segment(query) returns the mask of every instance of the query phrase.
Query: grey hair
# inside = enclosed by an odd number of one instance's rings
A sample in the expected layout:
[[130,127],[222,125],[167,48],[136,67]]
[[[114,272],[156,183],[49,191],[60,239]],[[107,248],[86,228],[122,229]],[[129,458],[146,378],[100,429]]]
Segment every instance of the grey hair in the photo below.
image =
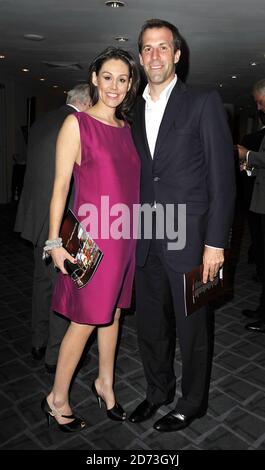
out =
[[82,103],[90,99],[90,89],[88,84],[80,84],[78,85],[77,85],[68,92],[67,95],[66,104],[73,104],[78,101]]
[[262,79],[260,80],[254,84],[253,88],[253,92],[260,93],[258,94],[265,95],[265,79]]

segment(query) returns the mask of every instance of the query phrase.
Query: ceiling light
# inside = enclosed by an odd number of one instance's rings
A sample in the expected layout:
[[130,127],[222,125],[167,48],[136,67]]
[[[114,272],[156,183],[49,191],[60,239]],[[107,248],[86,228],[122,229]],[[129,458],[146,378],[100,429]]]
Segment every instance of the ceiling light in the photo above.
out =
[[237,79],[237,75],[232,75],[231,78],[233,79]]
[[53,85],[53,88],[58,88],[60,86],[56,85]]
[[41,41],[45,39],[45,37],[44,36],[39,34],[34,34],[30,33],[28,34],[24,34],[24,38],[28,40],[37,41]]
[[223,87],[223,83],[219,83],[219,86],[220,88]]
[[5,59],[5,55],[0,55],[0,59]]
[[119,36],[115,37],[115,40],[119,42],[124,42],[128,41],[128,37],[122,36]]
[[82,68],[78,63],[66,61],[42,61],[42,63],[51,68],[63,69],[72,70],[81,70]]
[[47,79],[43,77],[42,76],[39,80],[43,82],[44,81]]
[[27,68],[23,68],[22,71],[25,72],[29,72],[31,70]]
[[105,5],[112,8],[117,8],[125,6],[125,3],[122,1],[107,1],[106,0]]
[[250,66],[257,66],[258,65],[257,62],[253,61],[254,62],[250,62]]

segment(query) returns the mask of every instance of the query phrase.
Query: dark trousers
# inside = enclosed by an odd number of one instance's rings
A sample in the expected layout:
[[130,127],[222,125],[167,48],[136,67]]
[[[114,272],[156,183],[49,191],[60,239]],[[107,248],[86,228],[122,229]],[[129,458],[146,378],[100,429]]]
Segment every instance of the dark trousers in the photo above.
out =
[[34,249],[34,272],[33,283],[32,306],[32,346],[40,348],[46,346],[46,351],[45,362],[52,365],[57,363],[58,354],[61,342],[68,327],[69,323],[67,319],[50,310],[51,299],[54,285],[57,275],[57,273],[51,262],[47,263],[42,260],[42,254],[43,248],[36,246]]
[[136,268],[136,303],[138,338],[139,346],[147,383],[147,400],[154,403],[160,403],[174,398],[176,378],[174,372],[175,344],[177,329],[182,361],[182,379],[181,384],[182,394],[176,405],[176,410],[188,416],[199,412],[206,403],[205,398],[208,393],[209,349],[208,340],[208,318],[207,309],[204,307],[187,317],[185,316],[184,305],[183,275],[174,271],[166,264],[160,240],[152,240],[148,257],[145,266]]
[[[265,270],[263,270],[262,281],[262,292],[260,300],[260,304],[258,308],[258,309],[260,313],[260,319],[265,322]],[[261,235],[262,243],[260,247],[260,256],[263,257],[263,262],[265,267],[265,214],[260,214],[261,226]]]

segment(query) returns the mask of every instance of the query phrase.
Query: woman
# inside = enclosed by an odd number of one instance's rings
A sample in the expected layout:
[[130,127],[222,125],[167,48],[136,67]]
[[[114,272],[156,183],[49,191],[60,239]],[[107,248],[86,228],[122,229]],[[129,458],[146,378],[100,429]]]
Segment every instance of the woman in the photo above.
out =
[[[99,375],[92,385],[92,392],[96,395],[99,405],[104,401],[109,419],[123,421],[126,417],[126,413],[116,401],[113,389],[114,363],[119,324],[120,308],[130,307],[134,268],[135,241],[132,237],[132,229],[128,238],[106,237],[106,233],[102,234],[102,225],[109,216],[102,210],[102,196],[107,196],[110,210],[116,204],[126,205],[132,215],[133,204],[137,204],[139,200],[139,188],[140,166],[137,153],[132,140],[130,128],[125,118],[135,99],[139,83],[139,72],[134,58],[128,52],[114,48],[108,48],[96,57],[90,66],[88,82],[91,90],[92,107],[86,112],[75,113],[66,118],[58,137],[56,156],[56,171],[53,194],[50,209],[50,224],[49,239],[45,246],[52,246],[51,255],[55,266],[61,270],[55,287],[52,304],[52,309],[72,320],[61,345],[53,389],[42,402],[42,409],[46,415],[49,424],[50,416],[54,418],[62,431],[67,432],[80,431],[86,427],[85,421],[73,415],[69,402],[69,386],[87,341],[93,330],[98,326]],[[64,267],[64,259],[74,260],[60,244],[59,233],[72,173],[75,181],[75,200],[73,210],[81,222],[86,214],[86,204],[93,204],[98,210],[98,238],[93,237],[104,254],[103,258],[94,276],[84,288],[77,290]]]

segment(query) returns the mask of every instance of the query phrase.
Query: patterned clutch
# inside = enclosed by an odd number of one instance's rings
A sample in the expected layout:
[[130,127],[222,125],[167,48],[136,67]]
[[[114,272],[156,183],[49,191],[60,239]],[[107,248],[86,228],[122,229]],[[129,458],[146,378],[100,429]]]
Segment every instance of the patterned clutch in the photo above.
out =
[[73,212],[69,209],[64,219],[61,227],[60,236],[62,240],[64,248],[76,259],[76,264],[72,263],[68,260],[66,260],[64,265],[75,285],[79,288],[84,287],[93,276],[95,273],[103,257],[103,253],[89,234],[78,220]]

